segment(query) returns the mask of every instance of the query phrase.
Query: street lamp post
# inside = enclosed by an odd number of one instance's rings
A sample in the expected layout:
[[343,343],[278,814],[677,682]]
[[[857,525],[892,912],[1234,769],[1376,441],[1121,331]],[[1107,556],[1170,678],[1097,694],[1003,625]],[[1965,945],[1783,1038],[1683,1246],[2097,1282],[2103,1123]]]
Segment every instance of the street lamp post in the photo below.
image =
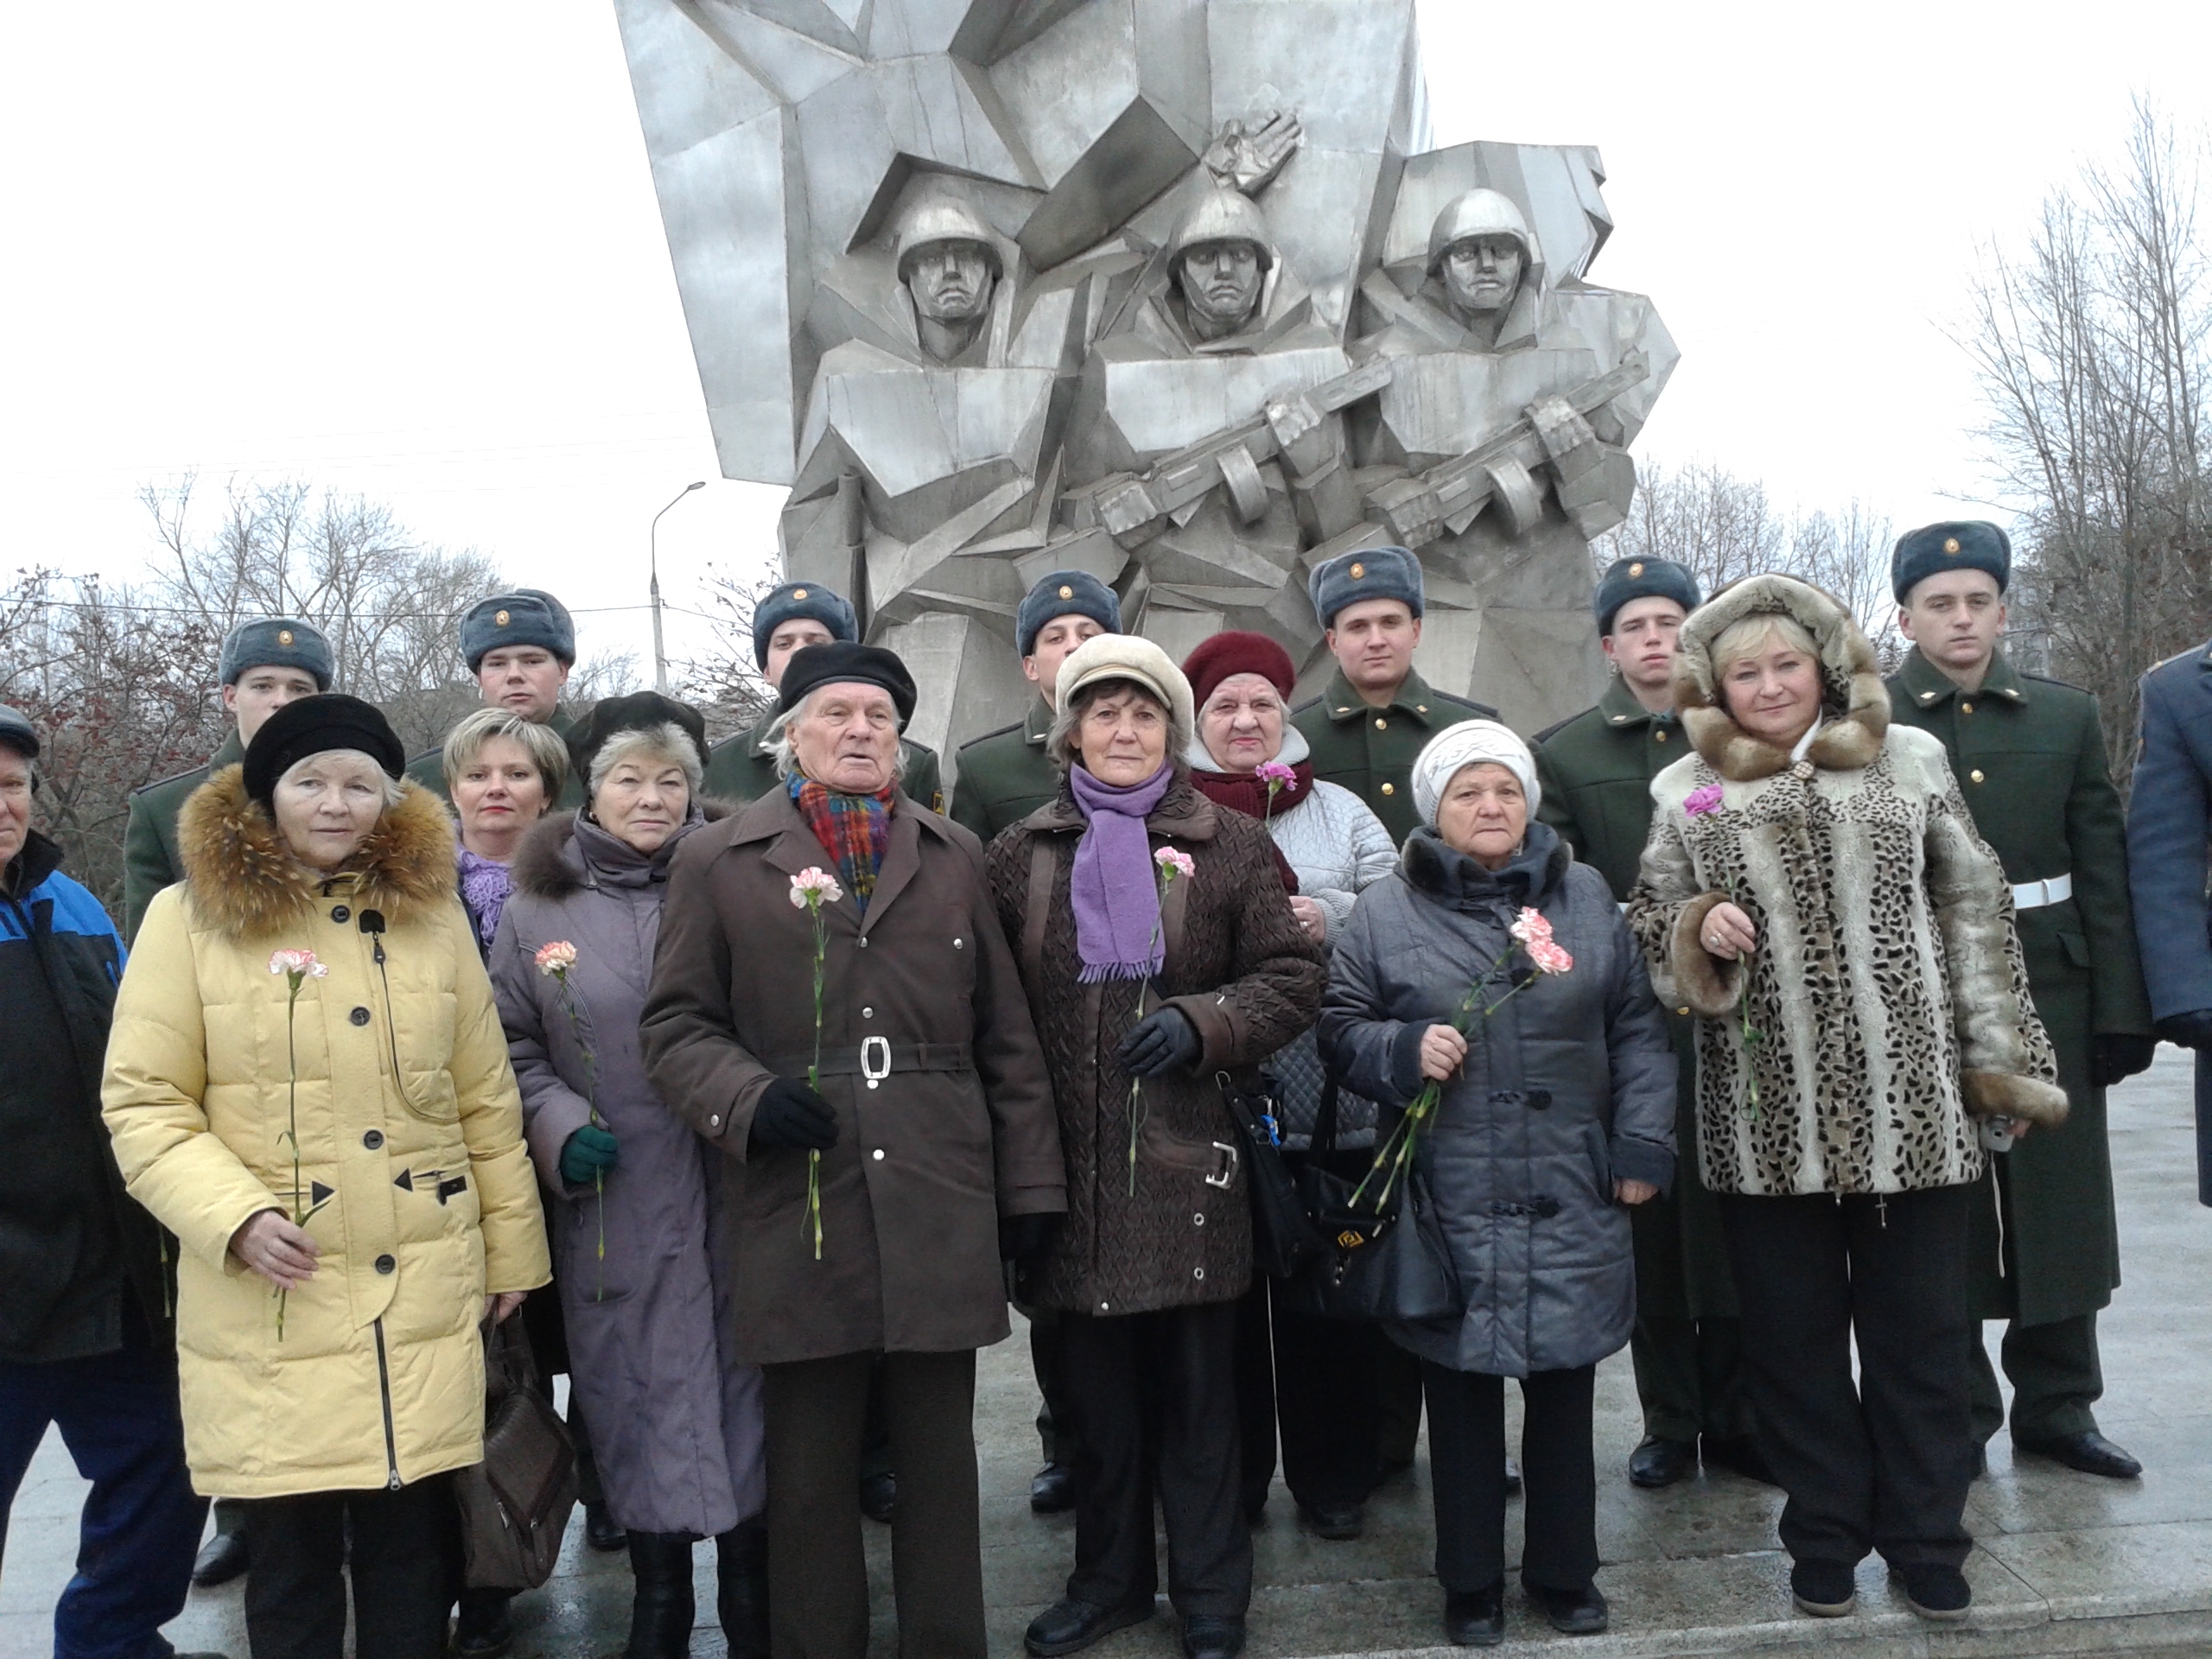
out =
[[669,691],[664,640],[662,599],[658,578],[657,536],[659,519],[688,495],[704,487],[704,480],[690,482],[654,516],[649,531],[650,586],[656,690],[664,697]]

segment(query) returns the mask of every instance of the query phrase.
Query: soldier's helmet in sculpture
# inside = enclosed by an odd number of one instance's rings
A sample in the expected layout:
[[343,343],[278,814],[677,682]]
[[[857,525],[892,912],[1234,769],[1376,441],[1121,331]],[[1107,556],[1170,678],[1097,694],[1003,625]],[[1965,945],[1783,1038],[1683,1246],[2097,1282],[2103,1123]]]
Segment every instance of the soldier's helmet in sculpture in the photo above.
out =
[[1240,192],[1217,188],[1205,193],[1178,221],[1171,235],[1167,249],[1169,270],[1178,273],[1183,255],[1194,247],[1211,243],[1243,242],[1256,247],[1260,269],[1263,274],[1272,267],[1275,255],[1267,222],[1258,207]]
[[896,270],[902,282],[909,274],[909,257],[928,248],[946,244],[972,244],[982,249],[994,282],[1003,276],[1003,262],[991,226],[971,204],[949,194],[921,197],[906,210],[898,226],[895,246]]
[[1537,256],[1534,236],[1518,206],[1499,191],[1477,187],[1452,200],[1439,215],[1431,232],[1427,273],[1436,276],[1449,249],[1464,242],[1491,236],[1509,236],[1518,241],[1525,261],[1533,262]]

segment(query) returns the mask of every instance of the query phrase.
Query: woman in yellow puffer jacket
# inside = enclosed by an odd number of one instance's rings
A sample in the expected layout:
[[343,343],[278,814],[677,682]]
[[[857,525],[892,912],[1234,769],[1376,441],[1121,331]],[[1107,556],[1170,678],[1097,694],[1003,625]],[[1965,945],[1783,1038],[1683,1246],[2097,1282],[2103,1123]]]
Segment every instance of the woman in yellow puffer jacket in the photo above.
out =
[[[179,1360],[188,1456],[200,1491],[249,1501],[246,1614],[253,1653],[340,1655],[348,1520],[358,1651],[385,1659],[430,1659],[442,1652],[459,1560],[449,1472],[480,1460],[485,1378],[479,1321],[505,1315],[550,1274],[543,1228],[504,1035],[467,918],[455,899],[453,830],[437,799],[400,777],[404,752],[382,715],[358,699],[327,694],[288,704],[257,731],[243,765],[219,772],[189,799],[179,823],[185,881],[159,894],[147,915],[118,994],[105,1088],[105,1115],[130,1192],[179,1239]],[[296,988],[277,952],[312,951]]]

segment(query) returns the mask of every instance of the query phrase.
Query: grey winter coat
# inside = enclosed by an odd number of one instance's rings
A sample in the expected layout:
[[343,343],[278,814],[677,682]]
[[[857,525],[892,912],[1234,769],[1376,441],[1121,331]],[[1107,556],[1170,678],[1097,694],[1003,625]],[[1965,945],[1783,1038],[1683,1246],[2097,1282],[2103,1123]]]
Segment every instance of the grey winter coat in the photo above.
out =
[[1524,904],[1541,911],[1574,962],[1570,972],[1538,978],[1469,1026],[1470,1053],[1421,1143],[1417,1160],[1465,1303],[1459,1318],[1385,1328],[1400,1346],[1454,1370],[1512,1376],[1592,1364],[1625,1344],[1635,1319],[1635,1281],[1629,1215],[1612,1196],[1617,1177],[1668,1186],[1675,1170],[1675,1056],[1643,962],[1602,875],[1576,862],[1548,826],[1531,823],[1522,854],[1495,874],[1451,849],[1427,826],[1409,836],[1395,874],[1363,892],[1335,952],[1319,1022],[1320,1051],[1355,1089],[1396,1109],[1420,1093],[1419,1044],[1429,1025],[1451,1020],[1477,980],[1491,976],[1482,1002],[1496,1005],[1526,959],[1506,931]]
[[[646,1077],[638,1035],[659,930],[669,861],[684,837],[706,821],[696,806],[690,823],[652,856],[640,854],[575,813],[558,814],[537,825],[520,849],[489,966],[522,1096],[529,1146],[552,1209],[552,1234],[575,1389],[585,1415],[613,1516],[631,1531],[719,1535],[760,1511],[766,1501],[760,1372],[728,1351],[729,1287],[717,1282],[709,1242],[709,1211],[718,1201],[722,1159],[662,1103]],[[558,1168],[563,1145],[591,1119],[593,1105],[619,1147],[619,1162],[597,1190],[565,1183]],[[575,944],[573,1024],[560,982],[537,970],[535,952],[554,940]]]

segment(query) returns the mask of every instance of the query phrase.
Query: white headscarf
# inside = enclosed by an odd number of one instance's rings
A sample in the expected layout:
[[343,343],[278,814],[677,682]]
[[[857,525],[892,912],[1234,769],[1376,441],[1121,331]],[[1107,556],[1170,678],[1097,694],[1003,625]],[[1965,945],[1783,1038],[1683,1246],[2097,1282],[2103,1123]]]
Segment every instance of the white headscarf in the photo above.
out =
[[1465,766],[1485,762],[1501,765],[1514,774],[1526,795],[1528,813],[1533,820],[1540,805],[1541,791],[1532,753],[1520,737],[1503,724],[1478,718],[1452,726],[1428,741],[1413,765],[1411,783],[1417,812],[1424,823],[1434,827],[1440,799],[1453,777]]

